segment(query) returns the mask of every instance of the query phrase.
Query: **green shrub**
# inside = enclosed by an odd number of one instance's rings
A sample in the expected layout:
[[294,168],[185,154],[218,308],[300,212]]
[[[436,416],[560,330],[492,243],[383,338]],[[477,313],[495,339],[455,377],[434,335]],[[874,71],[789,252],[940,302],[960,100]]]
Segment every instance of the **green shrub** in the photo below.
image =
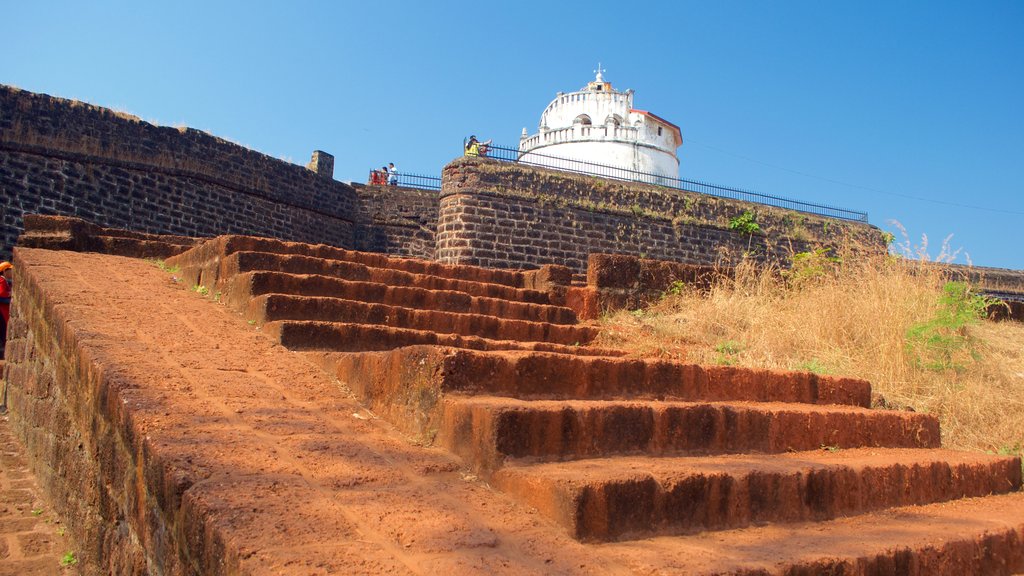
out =
[[736,364],[736,356],[742,351],[744,347],[742,343],[734,340],[728,340],[718,343],[714,348],[717,353],[716,360],[716,364],[730,366]]
[[736,231],[750,235],[761,232],[761,230],[755,219],[755,215],[749,211],[745,211],[744,213],[734,218],[730,219],[728,227],[731,230]]
[[978,356],[973,346],[973,342],[965,327],[976,323],[985,317],[988,306],[992,303],[992,299],[972,293],[968,284],[963,282],[947,282],[943,287],[943,292],[938,301],[939,307],[932,319],[912,326],[906,332],[906,345],[908,354],[918,365],[931,370],[941,371],[949,369],[960,370],[963,366],[962,362],[969,358],[975,361]]

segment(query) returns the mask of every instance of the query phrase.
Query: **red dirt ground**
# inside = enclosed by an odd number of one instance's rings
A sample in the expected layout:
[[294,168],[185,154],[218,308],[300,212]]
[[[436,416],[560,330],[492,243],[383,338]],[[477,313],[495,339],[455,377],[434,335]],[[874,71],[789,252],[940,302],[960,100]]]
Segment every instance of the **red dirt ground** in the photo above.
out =
[[302,356],[271,342],[241,317],[171,279],[170,275],[143,261],[113,256],[25,249],[20,252],[53,302],[66,313],[89,355],[128,386],[120,387],[121,401],[131,410],[134,423],[148,438],[155,459],[169,464],[166,473],[188,484],[181,503],[203,519],[207,529],[220,533],[226,545],[226,557],[244,574],[668,574],[777,573],[792,563],[825,556],[840,562],[872,562],[892,546],[896,534],[900,543],[940,549],[959,535],[1016,532],[1022,540],[1021,494],[892,510],[825,523],[785,525],[599,545],[581,543],[534,510],[491,488],[464,471],[456,457],[440,449],[418,446],[363,409],[341,385]]

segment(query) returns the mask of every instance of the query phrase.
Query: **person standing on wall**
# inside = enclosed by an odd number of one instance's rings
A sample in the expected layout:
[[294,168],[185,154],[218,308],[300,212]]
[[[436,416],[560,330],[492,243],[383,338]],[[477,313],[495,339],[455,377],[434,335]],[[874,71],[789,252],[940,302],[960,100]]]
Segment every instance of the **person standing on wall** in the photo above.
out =
[[475,157],[486,156],[491,140],[481,142],[476,139],[475,135],[471,135],[465,145],[465,155]]
[[388,177],[388,185],[397,186],[398,182],[397,170],[393,162],[389,164],[387,169]]
[[7,327],[10,315],[10,305],[12,293],[12,281],[13,267],[11,263],[5,261],[0,263],[0,360],[4,359],[7,331]]

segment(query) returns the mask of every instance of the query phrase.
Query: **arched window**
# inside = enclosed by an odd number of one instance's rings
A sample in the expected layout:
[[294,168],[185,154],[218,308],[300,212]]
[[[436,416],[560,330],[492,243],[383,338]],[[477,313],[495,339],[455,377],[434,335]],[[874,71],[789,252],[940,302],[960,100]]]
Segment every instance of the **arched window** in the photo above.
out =
[[581,114],[574,119],[573,124],[580,124],[586,126],[592,125],[591,117],[585,114]]
[[621,126],[622,120],[618,115],[612,114],[607,117],[605,123],[606,125],[617,126],[615,127]]

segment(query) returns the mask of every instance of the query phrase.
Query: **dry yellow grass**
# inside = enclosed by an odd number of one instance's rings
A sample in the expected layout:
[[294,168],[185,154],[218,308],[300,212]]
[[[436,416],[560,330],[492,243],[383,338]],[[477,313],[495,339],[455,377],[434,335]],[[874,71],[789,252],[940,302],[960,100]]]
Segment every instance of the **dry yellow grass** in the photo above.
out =
[[805,266],[803,275],[760,269],[746,262],[738,267],[735,280],[719,284],[707,295],[684,289],[677,295],[670,295],[646,310],[619,312],[602,320],[603,332],[597,344],[625,348],[644,356],[685,357],[689,362],[810,371],[867,379],[890,406],[905,406],[940,417],[946,447],[1018,454],[1024,445],[1024,323],[981,321],[958,332],[970,338],[971,346],[954,351],[953,368],[939,369],[924,367],[917,354],[907,348],[909,328],[932,320],[939,311],[944,282],[939,269],[885,256],[849,258],[837,266],[817,257]]

